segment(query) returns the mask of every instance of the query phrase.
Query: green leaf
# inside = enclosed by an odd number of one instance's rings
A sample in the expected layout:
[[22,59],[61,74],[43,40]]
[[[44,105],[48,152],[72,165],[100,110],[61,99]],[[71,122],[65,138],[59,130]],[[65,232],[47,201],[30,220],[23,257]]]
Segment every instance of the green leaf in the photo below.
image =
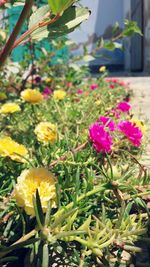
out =
[[113,51],[115,48],[115,44],[111,41],[106,41],[108,42],[104,42],[103,48],[105,48],[111,51]]
[[114,42],[115,48],[118,49],[122,49],[123,47],[122,43],[116,42]]
[[75,212],[76,214],[76,212],[78,208],[73,208],[75,209],[72,209],[68,211],[66,210],[65,212],[65,209],[61,216],[56,217],[55,220],[51,226],[51,229],[53,229],[59,225],[62,225],[60,224],[64,223],[65,220],[69,218],[68,217],[72,216]]
[[[87,8],[79,7],[71,6],[73,7],[68,8],[58,20],[54,23],[48,26],[40,27],[32,33],[31,34],[32,39],[34,40],[38,40],[38,41],[43,39],[49,37],[49,39],[53,39],[71,32],[77,27],[85,20],[89,18],[90,12]],[[33,14],[30,19],[29,24],[29,30],[36,24],[40,21],[41,21],[44,16],[49,12],[49,6],[47,5],[40,8],[35,12]]]
[[52,12],[54,15],[62,13],[64,11],[76,1],[74,0],[48,0],[48,3],[52,11]]
[[125,28],[122,34],[124,37],[130,37],[134,34],[136,33],[142,35],[142,33],[139,27],[138,26],[136,21],[132,21],[126,20],[125,23]]
[[96,59],[92,56],[87,54],[87,55],[84,56],[83,59],[85,62],[89,62],[94,60]]
[[134,202],[139,206],[140,206],[145,209],[145,210],[148,214],[149,217],[150,215],[150,213],[148,208],[145,202],[143,202],[145,201],[140,198],[138,196],[135,200],[134,198]]
[[42,267],[48,267],[49,265],[49,253],[48,244],[44,244],[43,249],[42,265]]
[[49,33],[49,38],[54,38],[67,34],[71,32],[83,22],[83,21],[88,19],[90,14],[90,12],[87,8],[79,7],[72,6],[66,10],[61,18],[57,21],[48,27]]
[[[36,24],[40,22],[38,21],[42,21],[43,17],[50,11],[50,9],[48,5],[45,5],[41,7],[36,10],[31,16],[29,22],[29,30]],[[33,39],[37,39],[39,41],[43,39],[44,38],[48,37],[49,32],[48,34],[47,26],[45,26],[43,27],[38,29],[31,34],[32,38]]]
[[45,226],[47,226],[47,228],[50,224],[51,218],[51,200],[49,200],[46,214],[45,219]]
[[82,230],[86,231],[87,233],[90,226],[92,220],[91,219],[91,215],[89,215],[89,216],[85,221],[85,222],[77,229],[81,231]]
[[43,212],[40,198],[38,191],[37,189],[36,192],[36,196],[33,195],[33,202],[35,214],[38,225],[40,229],[42,229],[44,225],[44,221],[45,221]]

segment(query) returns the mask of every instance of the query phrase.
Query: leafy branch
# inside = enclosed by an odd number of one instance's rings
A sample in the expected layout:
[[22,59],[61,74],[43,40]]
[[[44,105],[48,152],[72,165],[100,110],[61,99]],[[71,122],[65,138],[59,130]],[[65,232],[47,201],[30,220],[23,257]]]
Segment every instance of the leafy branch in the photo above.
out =
[[8,40],[6,44],[0,54],[0,68],[2,67],[13,48],[14,43],[17,38],[17,37],[20,32],[23,25],[25,21],[29,15],[31,11],[31,9],[34,3],[34,0],[29,0],[31,1],[26,1],[22,11],[18,20]]

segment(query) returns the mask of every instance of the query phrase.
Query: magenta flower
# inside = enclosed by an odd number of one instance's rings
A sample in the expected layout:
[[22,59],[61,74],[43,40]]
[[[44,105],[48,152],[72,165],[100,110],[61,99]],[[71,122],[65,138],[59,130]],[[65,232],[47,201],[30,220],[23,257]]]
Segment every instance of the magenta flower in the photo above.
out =
[[98,88],[98,85],[97,84],[93,84],[90,86],[90,90],[94,90]]
[[112,148],[113,142],[112,143],[112,138],[109,134],[109,133],[105,131],[104,127],[98,123],[94,123],[96,124],[91,125],[89,129],[89,137],[92,142],[93,142],[93,146],[98,153],[110,153]]
[[120,81],[118,79],[114,78],[106,78],[105,81],[109,83],[114,83],[116,84]]
[[77,94],[83,94],[83,90],[82,89],[78,89],[77,92]]
[[54,92],[50,89],[52,88],[46,87],[45,87],[43,91],[43,94],[44,98],[47,98]]
[[113,88],[114,90],[115,86],[114,84],[110,84],[109,86],[112,90]]
[[109,83],[115,84],[121,86],[125,88],[128,88],[129,87],[129,83],[127,83],[123,81],[116,78],[106,78],[105,81]]
[[125,135],[134,146],[139,147],[141,144],[143,135],[141,131],[138,127],[134,126],[136,125],[134,124],[129,121],[121,121],[118,125],[118,129]]
[[42,80],[40,76],[36,76],[35,79],[35,83],[39,84],[41,81]]
[[112,120],[111,118],[103,116],[100,116],[99,121],[99,122],[103,124],[103,126],[108,127],[110,131],[114,131],[115,129],[115,124]]
[[119,103],[118,102],[117,109],[124,113],[128,113],[131,108],[131,106],[128,102],[124,101],[123,101]]

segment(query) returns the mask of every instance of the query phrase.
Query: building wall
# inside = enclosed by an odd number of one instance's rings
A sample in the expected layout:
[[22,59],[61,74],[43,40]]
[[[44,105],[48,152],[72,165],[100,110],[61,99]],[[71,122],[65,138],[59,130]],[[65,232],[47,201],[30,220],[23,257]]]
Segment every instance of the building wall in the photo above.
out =
[[150,72],[150,0],[144,0],[144,71],[149,72]]
[[[123,42],[124,46],[124,70],[126,71],[130,71],[131,65],[131,40],[129,38],[125,38]],[[131,18],[131,0],[124,0],[123,7],[123,16],[124,20],[126,19],[130,20]]]
[[75,53],[79,53],[81,49],[83,41],[87,43],[90,50],[94,47],[95,41],[102,36],[107,39],[111,36],[112,26],[117,20],[122,28],[125,19],[133,20],[137,21],[140,28],[144,30],[143,38],[138,35],[134,35],[131,39],[127,38],[123,39],[124,53],[118,50],[113,53],[109,53],[102,50],[101,57],[104,51],[106,57],[108,56],[107,60],[102,57],[91,63],[94,64],[123,65],[126,71],[143,71],[150,72],[150,0],[86,0],[82,0],[83,5],[87,5],[91,10],[92,14],[88,21],[82,25],[80,30],[75,31],[71,36],[74,41],[79,44],[80,49],[76,50]]
[[[118,21],[120,25],[121,29],[123,27],[124,17],[124,0],[82,0],[81,2],[84,6],[88,6],[88,7],[91,11],[92,12],[90,17],[89,20],[83,23],[80,29],[76,30],[74,33],[70,34],[70,38],[78,44],[78,49],[73,53],[80,53],[82,49],[82,43],[86,43],[90,52],[94,48],[95,44],[96,41],[102,37],[106,38],[104,39],[108,39],[111,37],[112,29],[112,28],[116,21]],[[109,51],[103,50],[97,54],[101,54],[100,55],[99,59],[95,60],[91,64],[99,65],[103,64],[114,65],[123,65],[124,63],[124,54],[121,50],[117,49],[112,53],[108,52]]]

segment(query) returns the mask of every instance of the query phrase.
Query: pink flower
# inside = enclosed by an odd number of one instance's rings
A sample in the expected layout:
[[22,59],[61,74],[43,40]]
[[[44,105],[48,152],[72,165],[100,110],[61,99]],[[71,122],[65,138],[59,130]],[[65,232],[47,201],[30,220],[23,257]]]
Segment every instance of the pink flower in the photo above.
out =
[[108,132],[106,132],[103,126],[99,125],[99,123],[94,123],[96,124],[91,125],[89,129],[89,137],[92,142],[93,142],[93,146],[98,153],[107,153],[111,152],[113,142],[112,141],[112,137],[110,136]]
[[69,87],[67,88],[72,87],[73,83],[72,85],[72,82],[67,82],[66,85],[66,87]]
[[51,96],[52,92],[51,88],[47,87],[45,87],[43,91],[43,94],[44,98],[48,98],[49,96],[50,94]]
[[98,85],[97,84],[93,84],[90,86],[90,90],[94,90],[98,88]]
[[131,108],[131,106],[128,102],[124,101],[123,101],[119,103],[118,102],[117,109],[121,111],[121,112],[128,113]]
[[108,127],[110,131],[114,131],[115,129],[115,124],[112,120],[112,119],[108,117],[100,116],[99,121],[104,125],[102,126]]
[[78,89],[77,92],[77,94],[83,94],[83,90],[82,89]]
[[121,87],[128,88],[129,87],[129,83],[123,82],[125,81],[118,80],[118,85],[123,86]]
[[134,126],[136,125],[134,124],[129,121],[121,121],[118,125],[118,129],[125,135],[134,146],[139,147],[141,144],[143,135],[141,131],[138,127]]
[[118,83],[119,80],[115,78],[106,78],[105,81],[109,83]]
[[114,84],[110,84],[109,86],[112,90],[113,88],[114,90],[115,86]]
[[116,78],[106,78],[105,81],[109,83],[113,83],[117,85],[121,86],[125,88],[128,88],[129,87],[129,83],[127,83],[123,81]]

